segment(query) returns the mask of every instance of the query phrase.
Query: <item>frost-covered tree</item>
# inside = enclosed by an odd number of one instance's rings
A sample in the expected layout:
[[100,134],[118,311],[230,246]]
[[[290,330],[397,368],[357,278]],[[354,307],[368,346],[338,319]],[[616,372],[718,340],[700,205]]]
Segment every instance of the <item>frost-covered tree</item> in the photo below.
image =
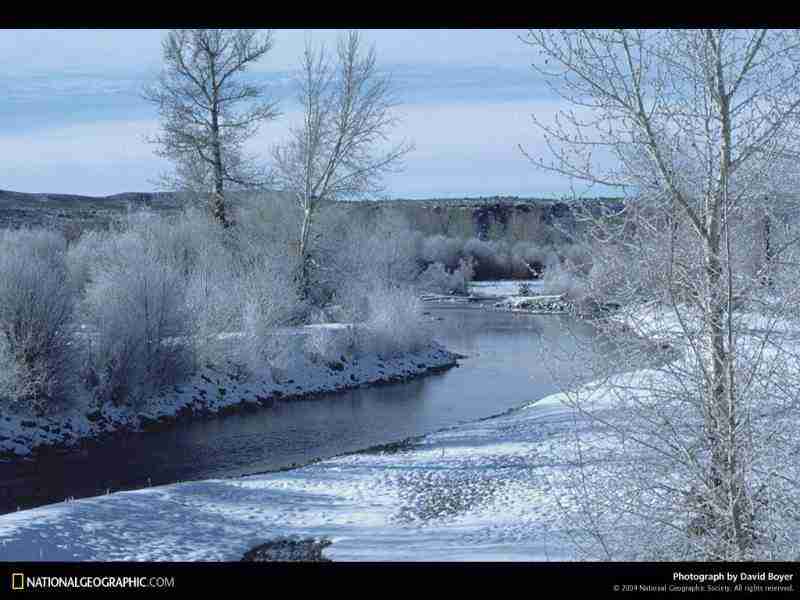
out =
[[[592,211],[575,207],[595,245],[584,294],[597,293],[624,306],[617,319],[600,324],[599,344],[616,359],[595,365],[606,396],[585,391],[567,394],[573,406],[594,424],[588,435],[576,435],[574,493],[563,505],[584,526],[581,541],[590,556],[704,560],[797,559],[800,531],[797,410],[800,405],[800,352],[788,332],[797,327],[797,288],[764,285],[765,281],[797,278],[797,230],[787,216],[798,188],[800,93],[800,34],[795,30],[725,30],[533,30],[523,39],[541,54],[535,67],[567,104],[554,120],[535,118],[549,149],[550,158],[529,157],[540,168],[588,185],[614,188],[626,198],[622,210]],[[770,222],[768,258],[746,269],[742,246],[765,229],[753,225]],[[642,356],[651,358],[653,369],[633,375],[609,375]],[[619,333],[618,320],[643,337],[660,341],[657,347]],[[787,223],[780,242],[772,237],[773,222]]]
[[389,134],[398,122],[390,79],[378,70],[374,48],[364,49],[358,32],[352,32],[339,40],[334,62],[324,48],[316,49],[309,43],[306,47],[298,80],[298,97],[303,113],[301,124],[292,129],[289,141],[276,147],[273,152],[276,182],[280,189],[292,195],[303,216],[297,251],[299,258],[298,282],[300,290],[307,296],[311,266],[311,233],[320,208],[330,201],[360,198],[381,191],[383,175],[397,168],[404,155],[412,149],[408,142],[389,144]]
[[157,153],[175,164],[174,175],[164,177],[169,185],[209,197],[212,214],[224,226],[230,225],[224,191],[229,187],[249,187],[265,181],[263,170],[255,159],[247,154],[244,145],[254,135],[260,123],[278,116],[276,103],[268,98],[265,87],[246,80],[243,76],[248,69],[267,54],[273,45],[272,33],[249,29],[177,29],[169,32],[163,42],[164,69],[157,83],[145,89],[145,97],[157,106],[161,117],[161,132],[151,140],[158,146]]

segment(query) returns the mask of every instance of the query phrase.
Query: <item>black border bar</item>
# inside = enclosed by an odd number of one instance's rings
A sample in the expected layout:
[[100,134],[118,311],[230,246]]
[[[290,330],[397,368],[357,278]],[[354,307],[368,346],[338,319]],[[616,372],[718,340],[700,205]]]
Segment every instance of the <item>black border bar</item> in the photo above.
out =
[[[681,594],[685,597],[723,593],[755,597],[800,596],[800,563],[781,562],[759,563],[354,563],[338,562],[316,563],[127,563],[26,563],[3,563],[0,567],[0,596],[39,592],[70,591],[110,593],[121,592],[138,593],[169,592],[182,594],[196,592],[220,594],[246,590],[275,595],[280,590],[307,595],[311,587],[321,587],[323,591],[380,597],[386,592],[419,594],[429,590],[430,581],[450,590],[463,587],[472,592],[503,594],[524,592],[526,597],[534,597],[541,593],[637,594],[646,593],[661,595]],[[67,584],[77,581],[87,584],[76,590]],[[117,587],[125,577],[130,587]],[[11,589],[19,586],[25,577],[24,589]],[[108,578],[116,578],[116,585],[111,585]]]

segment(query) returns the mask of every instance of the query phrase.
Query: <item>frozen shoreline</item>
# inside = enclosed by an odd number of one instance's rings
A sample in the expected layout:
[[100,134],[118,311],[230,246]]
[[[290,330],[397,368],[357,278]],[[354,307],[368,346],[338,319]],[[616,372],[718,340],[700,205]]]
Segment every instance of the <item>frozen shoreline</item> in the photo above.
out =
[[435,343],[423,349],[384,357],[368,354],[325,363],[316,363],[306,360],[296,361],[277,381],[269,374],[265,373],[244,379],[232,369],[205,368],[184,383],[163,390],[137,408],[106,406],[99,410],[89,411],[72,410],[61,415],[42,418],[10,414],[0,415],[0,459],[12,460],[33,455],[40,451],[67,450],[79,447],[82,442],[102,438],[124,432],[135,432],[164,427],[181,420],[206,417],[254,409],[277,400],[304,400],[320,394],[338,392],[359,387],[396,383],[442,371],[455,366],[458,356]]

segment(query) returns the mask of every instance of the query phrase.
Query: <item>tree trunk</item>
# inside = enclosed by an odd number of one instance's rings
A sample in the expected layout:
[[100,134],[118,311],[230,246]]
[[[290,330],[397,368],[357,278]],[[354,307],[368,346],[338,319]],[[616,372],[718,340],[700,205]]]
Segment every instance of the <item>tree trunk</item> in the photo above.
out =
[[705,277],[706,343],[710,353],[710,363],[706,367],[708,378],[705,405],[705,432],[710,452],[708,484],[714,516],[710,532],[719,546],[713,558],[719,558],[744,560],[752,547],[751,516],[745,482],[739,464],[741,449],[737,436],[738,418],[733,383],[732,348],[726,346],[726,339],[731,339],[728,335],[726,311],[732,308],[727,305],[722,274],[722,216],[720,208],[726,200],[724,193],[720,197],[708,198],[706,205],[707,220],[704,265]]
[[223,170],[221,147],[219,136],[219,118],[217,110],[212,110],[212,141],[214,180],[211,202],[211,211],[214,218],[225,228],[229,227],[230,223],[227,217],[225,204]]
[[772,287],[772,275],[771,277],[772,264],[771,229],[771,218],[768,212],[764,215],[763,222],[764,250],[764,266],[763,264],[764,273],[762,277],[762,282],[765,287]]
[[309,236],[312,224],[312,210],[309,208],[304,209],[301,233],[298,250],[298,257],[299,261],[297,278],[298,288],[302,298],[307,298],[310,294],[310,269]]
[[710,459],[708,467],[708,485],[713,516],[710,533],[720,547],[716,550],[727,559],[731,546],[737,545],[731,499],[738,484],[735,470],[736,442],[733,436],[734,431],[730,426],[735,420],[734,407],[729,401],[728,358],[725,342],[725,309],[721,286],[721,270],[718,217],[711,215],[708,228],[709,236],[705,250],[706,320],[706,343],[710,356],[710,364],[706,365],[708,376],[705,404],[705,434],[709,445]]

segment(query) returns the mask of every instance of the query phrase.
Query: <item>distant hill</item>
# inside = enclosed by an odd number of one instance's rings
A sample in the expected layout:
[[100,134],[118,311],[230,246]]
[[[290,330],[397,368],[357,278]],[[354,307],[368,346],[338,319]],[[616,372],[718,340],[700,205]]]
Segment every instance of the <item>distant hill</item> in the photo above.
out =
[[[380,219],[395,214],[401,215],[416,229],[428,235],[440,234],[458,237],[505,238],[510,240],[533,239],[541,236],[542,227],[549,228],[556,224],[571,230],[570,213],[567,203],[552,199],[505,196],[463,198],[399,199],[340,203],[343,209],[354,210],[369,219]],[[110,222],[130,211],[145,209],[166,213],[177,213],[188,199],[185,195],[173,192],[130,192],[101,197],[94,197],[68,194],[37,194],[0,190],[0,228],[26,226],[48,226],[75,231],[107,227]],[[593,198],[586,201],[607,206],[621,206],[621,200],[610,198]],[[251,195],[253,192],[231,192],[231,201],[236,202],[237,196]],[[279,199],[281,192],[267,191],[259,194]]]
[[0,227],[33,226],[52,226],[61,227],[71,224],[87,227],[105,226],[111,219],[128,211],[147,207],[159,211],[176,211],[180,205],[178,194],[171,193],[125,193],[102,197],[94,197],[66,194],[24,193],[4,190],[0,190]]

